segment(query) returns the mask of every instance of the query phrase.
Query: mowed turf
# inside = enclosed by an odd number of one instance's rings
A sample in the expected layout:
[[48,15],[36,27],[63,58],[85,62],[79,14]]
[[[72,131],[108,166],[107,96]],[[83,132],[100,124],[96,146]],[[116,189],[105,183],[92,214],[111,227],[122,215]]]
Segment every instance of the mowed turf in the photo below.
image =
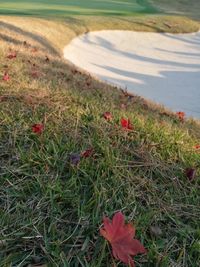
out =
[[[35,11],[38,16],[48,15],[46,20],[32,16],[8,16],[0,17],[0,227],[0,267],[24,266],[79,267],[98,267],[125,266],[112,259],[111,250],[99,233],[103,215],[111,216],[120,209],[126,215],[126,219],[136,226],[136,236],[148,250],[148,254],[135,257],[137,267],[199,267],[200,257],[200,151],[194,147],[200,143],[200,123],[192,120],[180,121],[177,116],[136,96],[131,96],[112,87],[99,82],[88,75],[75,69],[62,59],[62,48],[75,36],[91,30],[118,29],[181,32],[199,30],[199,24],[186,18],[158,16],[95,16],[90,5],[84,7],[91,16],[68,16],[62,11],[64,1],[54,1],[59,12],[55,15],[50,1],[43,2],[43,13],[35,5]],[[11,1],[0,3],[1,12],[5,14],[33,14],[33,2]],[[93,148],[93,154],[87,158],[82,158],[76,167],[70,159],[72,154],[80,155],[87,148]],[[128,132],[122,129],[120,122],[121,117],[129,118],[134,127],[133,131]],[[36,123],[43,123],[45,128],[41,135],[34,134],[31,126]],[[99,2],[91,1],[96,4],[96,14],[108,14],[109,6],[98,7]],[[128,8],[124,11],[121,1],[105,1],[113,4],[118,12],[129,12]],[[196,172],[191,182],[185,173],[187,168],[193,168]],[[113,120],[109,122],[104,119],[103,113],[107,111],[112,112]],[[1,79],[6,72],[10,78],[7,82]],[[16,50],[16,58],[11,59],[7,57]],[[135,5],[139,12],[143,12],[142,5]],[[59,14],[64,15],[64,20],[57,19]],[[76,3],[92,4],[84,0]],[[77,5],[71,9],[77,11]],[[54,15],[54,21],[48,18]]]
[[59,16],[63,17],[70,15],[130,15],[144,13],[156,13],[156,8],[151,5],[149,1],[137,0],[114,0],[116,1],[108,0],[56,0],[47,0],[17,1],[9,0],[3,3],[0,3],[0,14],[30,15],[45,16]]
[[0,3],[0,15],[18,15],[46,17],[49,16],[56,18],[56,17],[65,18],[69,16],[78,15],[86,15],[111,16],[115,15],[120,16],[130,16],[150,14],[159,14],[183,16],[187,16],[193,19],[200,20],[200,5],[199,0],[176,0],[178,1],[170,0],[101,0],[40,0],[30,0],[26,1],[18,0],[7,0]]

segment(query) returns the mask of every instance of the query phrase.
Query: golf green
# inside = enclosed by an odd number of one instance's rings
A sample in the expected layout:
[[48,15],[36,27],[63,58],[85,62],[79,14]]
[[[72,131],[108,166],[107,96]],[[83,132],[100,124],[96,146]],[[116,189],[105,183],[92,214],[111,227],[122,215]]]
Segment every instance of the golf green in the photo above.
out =
[[148,0],[25,0],[7,0],[0,3],[0,15],[22,15],[43,16],[41,17],[50,16],[63,17],[71,15],[119,15],[128,16],[136,14],[145,13],[156,13],[157,11],[155,7],[152,6]]

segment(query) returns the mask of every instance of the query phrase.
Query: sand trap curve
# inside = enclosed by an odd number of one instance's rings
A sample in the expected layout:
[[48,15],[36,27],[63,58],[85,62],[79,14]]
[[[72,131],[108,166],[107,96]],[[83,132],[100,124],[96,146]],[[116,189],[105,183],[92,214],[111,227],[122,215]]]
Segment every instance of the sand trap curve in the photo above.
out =
[[127,89],[128,91],[139,95],[164,105],[174,111],[185,111],[189,115],[200,119],[200,32],[189,34],[179,34],[175,35],[166,33],[153,33],[122,31],[100,31],[85,34],[74,39],[64,50],[64,57],[76,65],[94,75],[100,79]]

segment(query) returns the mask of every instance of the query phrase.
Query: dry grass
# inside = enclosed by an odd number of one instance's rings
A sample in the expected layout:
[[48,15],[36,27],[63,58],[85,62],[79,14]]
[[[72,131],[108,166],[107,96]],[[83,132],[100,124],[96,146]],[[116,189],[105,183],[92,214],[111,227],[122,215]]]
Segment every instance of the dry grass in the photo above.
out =
[[[33,45],[36,43],[45,51],[56,54],[56,53],[61,54],[64,47],[66,45],[76,36],[86,32],[105,29],[118,29],[142,31],[171,32],[177,33],[198,31],[199,27],[199,23],[193,21],[186,18],[174,17],[162,17],[158,16],[134,17],[91,17],[93,16],[85,17],[71,17],[62,21],[24,17],[23,18],[17,17],[12,17],[0,16],[0,38],[14,43],[19,44],[23,42],[23,40],[30,39]],[[166,25],[170,22],[171,28]]]

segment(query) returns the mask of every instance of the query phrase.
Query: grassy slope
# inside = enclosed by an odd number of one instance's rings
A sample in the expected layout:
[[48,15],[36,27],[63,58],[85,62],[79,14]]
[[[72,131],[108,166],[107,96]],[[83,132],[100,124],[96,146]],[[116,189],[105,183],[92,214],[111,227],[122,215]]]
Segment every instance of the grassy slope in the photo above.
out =
[[[200,255],[199,238],[200,240],[199,178],[190,183],[183,173],[186,167],[194,167],[198,170],[197,177],[199,177],[200,154],[191,147],[200,142],[200,125],[192,120],[180,123],[175,116],[137,97],[130,98],[113,88],[98,82],[85,74],[76,72],[58,56],[63,46],[76,35],[88,30],[106,28],[122,28],[152,30],[167,30],[166,26],[163,22],[169,18],[151,17],[153,16],[134,18],[125,17],[107,19],[100,16],[94,21],[94,17],[75,17],[61,21],[48,21],[43,19],[2,17],[0,25],[0,76],[7,70],[11,78],[9,82],[0,81],[0,157],[1,161],[0,174],[0,213],[1,237],[0,266],[25,266],[29,263],[46,263],[50,266],[112,266],[112,260],[109,255],[109,250],[98,232],[103,214],[112,215],[115,210],[122,209],[129,220],[135,223],[137,230],[137,236],[149,250],[148,256],[137,257],[137,266],[190,266],[195,267],[199,266]],[[69,162],[69,153],[77,153],[93,146],[95,153],[91,158],[83,159],[78,167],[71,166]],[[169,22],[175,25],[170,31],[180,31],[187,27],[199,27],[197,23],[184,19],[185,25],[181,24],[183,18],[174,18]],[[131,118],[136,130],[130,133],[123,132],[118,123],[122,116]],[[45,133],[38,137],[31,133],[31,125],[37,122],[45,122]],[[150,225],[158,225],[162,230],[162,235],[156,237],[150,233]],[[111,123],[106,122],[101,115],[106,111],[112,111],[114,119]],[[17,59],[8,60],[9,48],[18,51]],[[30,73],[37,72],[40,76],[34,79]],[[30,43],[30,47],[23,46],[23,41]],[[37,47],[38,52],[32,52],[33,47]],[[50,58],[50,62],[45,61],[46,55]]]

